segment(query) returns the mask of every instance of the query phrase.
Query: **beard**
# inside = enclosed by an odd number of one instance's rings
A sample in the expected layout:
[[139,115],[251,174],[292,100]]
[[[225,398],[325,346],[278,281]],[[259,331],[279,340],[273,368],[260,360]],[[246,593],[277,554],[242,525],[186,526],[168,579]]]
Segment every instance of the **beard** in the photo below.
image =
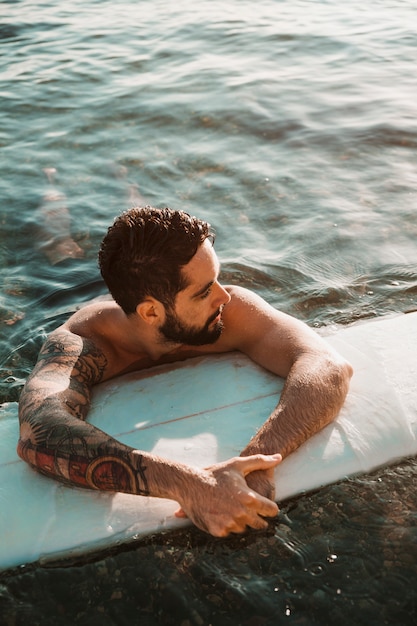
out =
[[166,341],[173,343],[197,346],[215,343],[220,336],[223,330],[223,321],[220,319],[211,329],[210,326],[218,315],[221,313],[221,309],[211,316],[203,327],[199,328],[183,323],[172,309],[166,309],[166,316],[164,324],[158,329]]

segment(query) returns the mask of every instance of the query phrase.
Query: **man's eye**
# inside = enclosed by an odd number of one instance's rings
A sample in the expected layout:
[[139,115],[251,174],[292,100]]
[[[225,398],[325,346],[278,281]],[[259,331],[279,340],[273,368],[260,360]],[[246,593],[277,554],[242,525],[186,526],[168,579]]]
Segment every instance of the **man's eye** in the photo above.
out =
[[204,299],[208,297],[211,292],[212,288],[211,286],[201,295],[201,299]]

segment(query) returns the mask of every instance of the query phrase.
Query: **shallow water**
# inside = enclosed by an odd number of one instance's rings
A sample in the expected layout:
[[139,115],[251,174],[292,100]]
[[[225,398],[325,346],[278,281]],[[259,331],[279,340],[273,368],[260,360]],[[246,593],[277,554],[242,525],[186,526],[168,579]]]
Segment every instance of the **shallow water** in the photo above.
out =
[[[0,222],[0,401],[16,400],[45,334],[82,303],[105,292],[97,270],[96,255],[101,238],[114,215],[137,201],[183,209],[209,220],[217,231],[216,247],[223,264],[223,280],[249,286],[278,307],[314,325],[347,324],[355,320],[415,309],[417,290],[416,150],[417,142],[415,2],[379,0],[374,2],[242,0],[189,2],[76,0],[70,3],[19,1],[0,3],[0,140],[2,159]],[[181,623],[319,623],[414,624],[416,611],[415,519],[416,464],[414,460],[384,472],[381,479],[360,479],[296,500],[266,534],[216,543],[194,531],[143,542],[138,548],[92,565],[9,575],[0,594],[9,623],[44,623],[58,616],[70,623]],[[71,238],[82,257],[53,264],[46,248],[51,191],[44,168],[55,168],[52,185],[61,195],[57,205],[69,210]],[[401,510],[392,523],[392,502]],[[394,490],[401,491],[400,499],[390,498]],[[388,550],[401,556],[382,558]]]

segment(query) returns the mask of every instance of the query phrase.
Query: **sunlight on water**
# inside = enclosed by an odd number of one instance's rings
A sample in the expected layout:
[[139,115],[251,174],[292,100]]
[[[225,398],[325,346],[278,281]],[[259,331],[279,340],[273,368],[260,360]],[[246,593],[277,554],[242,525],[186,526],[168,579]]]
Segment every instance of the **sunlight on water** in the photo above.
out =
[[[115,215],[133,204],[170,205],[208,219],[217,231],[216,247],[222,262],[222,280],[252,288],[276,306],[318,327],[416,309],[417,283],[415,21],[415,4],[410,1],[382,0],[378,2],[239,0],[190,2],[76,0],[70,3],[22,0],[1,3],[0,57],[0,144],[2,150],[0,260],[1,401],[16,400],[45,336],[82,303],[106,293],[95,262],[100,240]],[[55,622],[57,601],[70,623],[104,623],[134,622],[139,612],[147,623],[168,623],[179,615],[183,624],[236,624],[275,624],[284,621],[300,624],[412,624],[416,610],[415,579],[415,462],[384,471],[378,479],[357,479],[289,503],[267,533],[223,542],[208,540],[196,532],[149,539],[135,550],[79,567],[19,573],[0,581],[0,615],[4,603],[10,623],[28,616],[31,624]],[[65,235],[57,239],[56,230],[65,226]]]

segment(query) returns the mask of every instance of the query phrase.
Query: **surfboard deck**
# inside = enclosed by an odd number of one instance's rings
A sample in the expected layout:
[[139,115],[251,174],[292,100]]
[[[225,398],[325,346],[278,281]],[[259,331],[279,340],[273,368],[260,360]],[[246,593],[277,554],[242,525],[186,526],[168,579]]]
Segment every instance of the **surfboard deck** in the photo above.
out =
[[[283,381],[254,364],[241,353],[201,357],[128,375],[95,387],[90,421],[126,444],[198,467],[204,467],[238,454],[267,417],[278,401]],[[348,398],[336,421],[309,440],[278,466],[275,473],[277,501],[282,501],[296,495],[417,453],[417,312],[344,327],[332,333],[325,339],[351,362],[355,370]],[[117,493],[98,492],[68,487],[35,473],[15,454],[18,435],[17,403],[2,405],[0,414],[0,570],[23,564],[75,556],[109,547],[150,533],[181,526],[189,522],[173,517],[178,504],[169,500]]]

